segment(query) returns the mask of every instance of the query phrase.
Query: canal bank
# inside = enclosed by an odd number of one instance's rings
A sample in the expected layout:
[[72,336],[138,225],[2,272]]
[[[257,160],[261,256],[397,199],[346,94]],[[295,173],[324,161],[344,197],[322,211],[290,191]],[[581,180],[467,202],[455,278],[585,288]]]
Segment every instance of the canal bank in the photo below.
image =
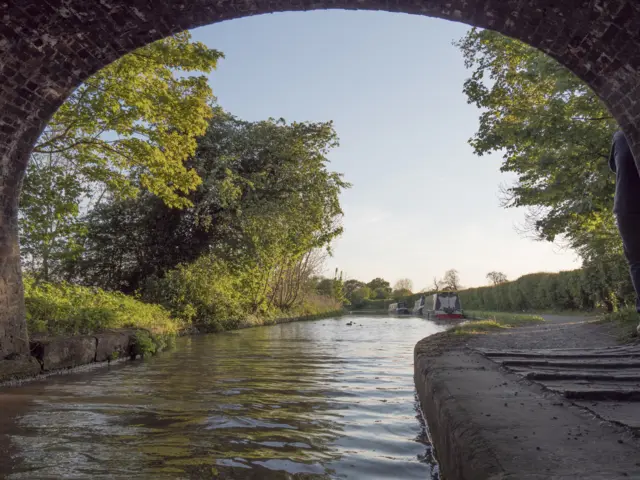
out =
[[[61,372],[78,367],[106,365],[119,361],[134,360],[148,354],[160,353],[172,343],[172,339],[163,337],[155,337],[151,331],[139,329],[129,329],[107,330],[88,335],[56,336],[37,335],[30,339],[30,355],[16,355],[0,360],[0,384],[24,380],[48,374]],[[249,321],[239,322],[235,330],[302,321],[307,321],[342,316],[344,311],[333,311],[299,317],[286,317],[268,320],[258,325]],[[179,336],[213,333],[204,325],[194,325],[179,332]]]
[[640,349],[637,345],[618,346],[610,327],[574,318],[549,317],[547,324],[485,335],[457,335],[445,332],[426,338],[416,344],[414,351],[414,377],[422,409],[427,421],[443,475],[446,480],[476,480],[609,479],[640,478],[640,450],[637,437],[640,426],[640,413],[637,401],[640,396],[638,384]]

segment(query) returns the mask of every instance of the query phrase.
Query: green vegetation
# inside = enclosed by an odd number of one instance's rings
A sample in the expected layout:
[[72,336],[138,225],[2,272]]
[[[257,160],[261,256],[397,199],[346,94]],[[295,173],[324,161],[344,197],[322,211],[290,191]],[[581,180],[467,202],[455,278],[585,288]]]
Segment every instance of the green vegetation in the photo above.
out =
[[[32,332],[78,334],[107,328],[138,327],[148,331],[153,344],[141,333],[140,348],[150,354],[181,329],[225,330],[340,310],[344,304],[355,310],[386,310],[390,303],[404,301],[410,309],[420,295],[445,290],[459,291],[464,309],[488,311],[599,310],[615,312],[632,301],[633,292],[611,210],[614,181],[607,164],[611,135],[617,126],[600,101],[578,78],[541,52],[494,32],[472,29],[458,44],[472,73],[463,88],[469,102],[482,109],[479,129],[470,142],[478,156],[499,151],[504,155],[501,170],[515,174],[517,181],[503,190],[505,207],[528,207],[526,233],[545,241],[561,240],[583,257],[583,269],[568,272],[531,274],[510,282],[497,270],[486,275],[492,286],[464,289],[455,268],[417,294],[408,278],[392,284],[382,278],[344,281],[337,270],[331,278],[320,277],[332,241],[342,233],[339,194],[351,185],[329,168],[328,153],[339,145],[332,122],[242,121],[216,105],[206,78],[223,54],[192,40],[187,32],[153,43],[118,60],[80,86],[58,111],[36,145],[24,183],[20,206],[20,223],[29,327]],[[492,314],[491,319],[473,323],[476,329],[506,328],[534,320]]]
[[635,341],[638,337],[637,329],[639,316],[634,307],[626,307],[615,312],[604,314],[601,321],[605,323],[612,323],[619,327],[619,340],[624,342]]
[[87,287],[65,283],[36,283],[33,278],[27,276],[24,280],[28,328],[31,333],[42,333],[56,335],[65,335],[88,334],[107,329],[124,328],[141,328],[158,335],[176,335],[181,327],[181,323],[172,318],[167,310],[158,305],[148,304],[119,292],[107,292],[99,288]]
[[612,312],[618,310],[619,306],[634,303],[634,294],[628,278],[628,272],[624,265],[620,265],[615,274],[609,269],[609,275],[605,276],[600,272],[586,268],[556,273],[538,273],[523,276],[514,281],[501,283],[497,285],[461,290],[458,294],[465,309],[512,312],[533,311],[593,311],[603,309]]
[[327,154],[339,144],[332,122],[243,121],[217,107],[206,77],[222,54],[195,41],[185,32],[139,49],[103,69],[76,90],[55,115],[35,147],[21,195],[20,224],[29,329],[32,333],[83,334],[110,328],[142,328],[137,341],[141,354],[162,350],[177,332],[196,326],[199,330],[218,331],[271,323],[278,319],[320,315],[341,310],[344,299],[343,284],[337,270],[334,278],[319,278],[332,241],[342,233],[339,194],[350,185],[328,167]]
[[470,143],[479,157],[497,151],[503,155],[502,171],[517,175],[515,183],[502,189],[504,207],[525,207],[529,211],[523,233],[543,241],[558,241],[575,250],[583,260],[583,269],[570,272],[528,275],[506,285],[501,275],[491,275],[490,280],[497,288],[472,289],[462,293],[463,305],[469,308],[508,310],[555,309],[559,310],[572,309],[590,310],[601,307],[612,313],[632,299],[632,289],[612,211],[615,180],[608,166],[611,139],[617,125],[603,104],[583,82],[549,56],[518,41],[487,30],[472,29],[458,44],[472,73],[463,88],[469,102],[481,109],[480,126]]
[[513,327],[533,323],[540,323],[545,321],[540,315],[532,314],[509,313],[505,312],[477,311],[473,311],[465,310],[465,317],[469,319],[484,320],[490,320],[495,321],[506,327]]
[[186,194],[193,191],[201,182],[197,172],[185,162],[196,150],[198,137],[204,134],[214,111],[212,104],[214,98],[206,75],[214,68],[222,54],[198,42],[192,42],[188,31],[149,45],[121,58],[92,76],[71,95],[52,118],[34,148],[21,194],[20,205],[20,230],[23,265],[37,278],[46,281],[58,279],[63,264],[73,260],[81,253],[86,226],[80,219],[86,206],[90,209],[108,196],[131,198],[141,191],[150,192],[171,206],[182,207],[190,204]]
[[499,312],[465,311],[465,317],[472,319],[478,319],[465,322],[451,330],[453,334],[472,334],[487,333],[498,330],[530,325],[544,322],[543,318],[537,315],[519,314],[514,314]]
[[158,350],[158,346],[154,340],[149,332],[141,330],[135,332],[133,345],[133,349],[134,355],[140,355],[143,357],[146,355],[154,355]]
[[404,278],[397,281],[392,289],[389,282],[379,277],[368,283],[353,279],[348,280],[344,282],[344,293],[350,309],[355,310],[386,312],[390,304],[403,301],[410,310],[422,295],[427,295],[444,290],[450,290],[457,291],[460,287],[460,279],[458,271],[450,268],[440,280],[434,278],[434,284],[432,288],[424,288],[418,293],[412,293],[413,283],[410,279]]

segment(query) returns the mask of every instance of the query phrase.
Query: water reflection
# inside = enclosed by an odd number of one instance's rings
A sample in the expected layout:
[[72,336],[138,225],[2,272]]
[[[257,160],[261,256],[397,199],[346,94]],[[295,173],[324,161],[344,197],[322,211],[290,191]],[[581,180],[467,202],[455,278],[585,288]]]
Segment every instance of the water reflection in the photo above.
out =
[[[413,387],[413,345],[421,338],[445,328],[419,318],[351,317],[258,328],[224,334],[180,339],[177,350],[148,360],[96,372],[57,377],[0,392],[0,408],[4,417],[0,425],[0,474],[12,479],[63,478],[155,478],[318,479],[348,478],[367,479],[423,479],[438,476]],[[356,326],[345,324],[354,319]]]

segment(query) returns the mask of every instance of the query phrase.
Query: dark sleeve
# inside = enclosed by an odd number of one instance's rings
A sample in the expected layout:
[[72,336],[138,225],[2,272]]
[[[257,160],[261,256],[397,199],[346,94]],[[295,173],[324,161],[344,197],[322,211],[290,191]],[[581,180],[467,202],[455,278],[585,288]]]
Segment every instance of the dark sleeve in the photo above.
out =
[[615,154],[615,138],[614,136],[614,140],[612,143],[609,160],[609,168],[610,168],[612,172],[616,173]]

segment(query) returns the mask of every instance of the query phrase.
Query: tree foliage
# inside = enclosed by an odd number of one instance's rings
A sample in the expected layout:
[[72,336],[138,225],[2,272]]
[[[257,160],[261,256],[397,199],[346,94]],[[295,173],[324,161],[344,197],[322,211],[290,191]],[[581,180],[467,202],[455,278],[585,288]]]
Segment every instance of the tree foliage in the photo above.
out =
[[[525,231],[540,240],[554,241],[560,239],[582,257],[589,291],[600,290],[599,298],[619,298],[617,291],[629,289],[629,276],[619,277],[617,272],[627,269],[612,210],[615,180],[608,167],[611,137],[618,126],[605,107],[587,85],[550,57],[520,42],[490,31],[472,29],[458,44],[464,56],[466,66],[474,71],[463,87],[469,101],[482,109],[479,128],[470,142],[478,156],[497,151],[503,154],[502,171],[517,175],[515,184],[504,188],[504,206],[509,207],[524,207],[528,209]],[[609,303],[608,308],[613,308],[611,300],[601,300]]]
[[[187,31],[135,51],[96,74],[77,89],[55,115],[36,145],[21,199],[20,222],[24,255],[39,296],[29,306],[41,322],[49,308],[54,316],[63,304],[94,290],[102,298],[102,288],[136,294],[138,298],[159,304],[149,309],[188,323],[206,324],[210,330],[229,329],[248,324],[260,324],[277,316],[292,317],[338,309],[345,300],[341,276],[331,280],[331,297],[318,297],[315,278],[320,272],[332,240],[342,232],[339,193],[350,185],[328,167],[327,153],[339,144],[331,122],[318,123],[275,120],[244,122],[217,108],[206,75],[223,54],[193,41]],[[122,323],[109,308],[98,308],[95,320],[87,309],[87,327]],[[61,282],[55,287],[43,280],[67,281],[100,288],[93,289]],[[132,297],[105,293],[106,300]]]
[[504,204],[508,207],[525,207],[529,208],[527,230],[540,239],[552,241],[562,237],[585,258],[599,255],[602,250],[599,246],[603,241],[619,252],[619,244],[611,215],[614,181],[607,164],[611,138],[617,124],[601,102],[586,84],[550,57],[532,47],[494,32],[472,29],[458,44],[464,56],[466,66],[474,71],[463,87],[468,100],[482,110],[479,128],[470,143],[479,156],[492,152],[502,152],[503,158],[502,171],[514,173],[517,177],[516,183],[504,189]]
[[461,289],[462,287],[459,274],[456,269],[451,269],[446,271],[444,276],[440,283],[440,289],[451,290],[456,291]]
[[72,261],[79,255],[81,248],[79,241],[86,229],[83,223],[78,221],[81,202],[89,195],[89,187],[81,182],[74,173],[66,168],[65,162],[55,155],[38,154],[32,157],[23,185],[20,201],[19,223],[23,262],[26,271],[32,273],[36,281],[46,281],[60,276],[62,266],[67,262]]
[[487,273],[486,277],[492,285],[496,285],[507,282],[508,281],[507,276],[503,272],[493,271],[488,273]]
[[367,285],[363,282],[353,279],[349,279],[344,282],[344,290],[345,294],[349,299],[350,295],[355,291]]
[[190,32],[184,32],[146,46],[120,58],[85,81],[64,103],[51,120],[34,148],[36,154],[57,155],[67,160],[67,167],[89,182],[96,182],[119,194],[131,196],[140,188],[150,191],[172,206],[186,206],[188,202],[183,195],[193,190],[200,182],[196,171],[185,166],[184,162],[195,152],[197,138],[205,133],[212,114],[213,95],[206,75],[214,68],[222,54],[199,42],[192,42]]
[[347,298],[353,307],[357,308],[363,305],[365,300],[369,299],[371,296],[371,292],[370,288],[365,285],[353,291],[350,296],[347,296]]
[[328,170],[325,154],[338,143],[331,124],[287,123],[281,121],[245,122],[220,111],[213,118],[205,136],[201,138],[197,153],[187,162],[204,181],[188,198],[192,206],[179,210],[171,208],[152,194],[143,194],[134,199],[114,199],[94,209],[87,219],[88,231],[83,255],[71,273],[73,277],[91,284],[106,284],[111,288],[127,291],[135,291],[148,276],[158,276],[181,263],[188,263],[205,254],[212,254],[229,262],[256,264],[264,278],[282,274],[281,268],[288,264],[292,269],[299,257],[315,249],[326,247],[343,230],[338,221],[342,213],[338,197],[340,190],[350,187],[338,174]]
[[366,284],[369,288],[374,294],[375,298],[380,299],[388,298],[391,294],[392,290],[389,282],[382,278],[378,277],[372,280]]
[[397,281],[394,286],[394,291],[398,291],[402,290],[411,292],[413,289],[413,282],[408,278],[404,278]]
[[141,190],[151,193],[168,205],[178,207],[189,205],[188,193],[194,190],[201,181],[196,170],[184,162],[195,152],[198,137],[204,134],[213,113],[213,95],[204,74],[211,71],[222,54],[192,40],[188,31],[147,46],[123,57],[91,77],[74,92],[55,114],[35,146],[22,189],[20,204],[20,228],[23,258],[28,271],[38,279],[58,279],[64,264],[74,260],[81,251],[85,226],[79,219],[82,212],[90,210],[107,195],[122,198],[132,198]]

